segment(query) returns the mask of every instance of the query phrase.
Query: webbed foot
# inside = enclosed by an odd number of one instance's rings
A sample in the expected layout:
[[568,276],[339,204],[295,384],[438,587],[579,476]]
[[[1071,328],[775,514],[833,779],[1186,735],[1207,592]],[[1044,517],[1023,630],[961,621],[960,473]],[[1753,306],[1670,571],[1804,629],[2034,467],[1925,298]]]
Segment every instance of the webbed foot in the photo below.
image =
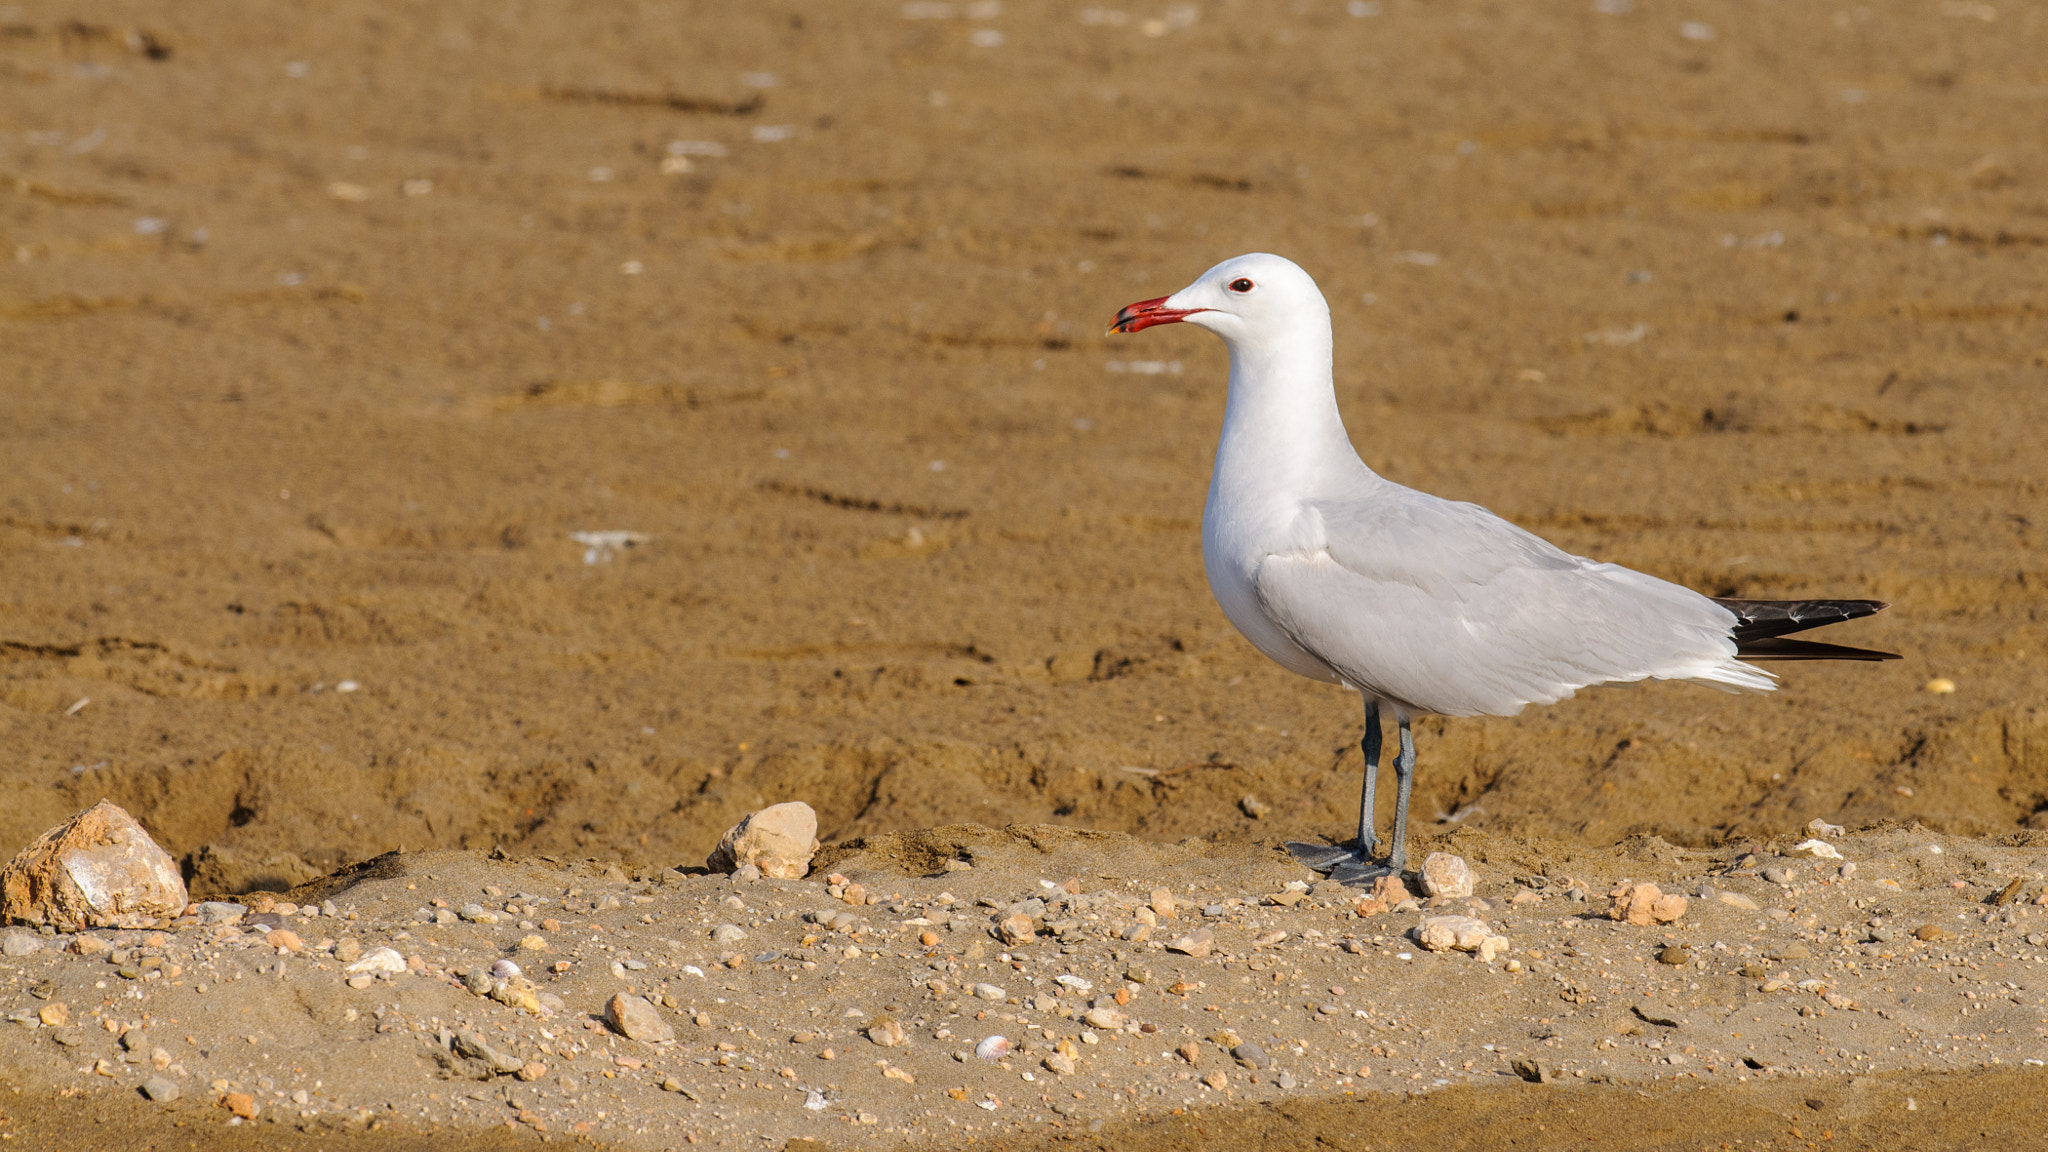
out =
[[1394,874],[1394,870],[1386,864],[1378,862],[1354,844],[1340,845],[1327,845],[1302,842],[1288,842],[1283,846],[1298,862],[1311,869],[1326,873],[1328,878],[1349,886],[1365,887],[1377,878]]

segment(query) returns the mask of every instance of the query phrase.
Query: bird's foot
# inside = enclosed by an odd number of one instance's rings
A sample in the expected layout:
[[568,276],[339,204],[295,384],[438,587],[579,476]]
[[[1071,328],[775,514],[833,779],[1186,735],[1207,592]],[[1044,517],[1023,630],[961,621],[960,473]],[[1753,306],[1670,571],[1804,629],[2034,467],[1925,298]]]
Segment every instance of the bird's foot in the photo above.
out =
[[1329,879],[1346,885],[1364,887],[1377,878],[1395,874],[1389,866],[1375,861],[1366,851],[1355,844],[1339,845],[1326,845],[1301,842],[1289,842],[1284,846],[1298,862],[1311,869],[1327,873]]

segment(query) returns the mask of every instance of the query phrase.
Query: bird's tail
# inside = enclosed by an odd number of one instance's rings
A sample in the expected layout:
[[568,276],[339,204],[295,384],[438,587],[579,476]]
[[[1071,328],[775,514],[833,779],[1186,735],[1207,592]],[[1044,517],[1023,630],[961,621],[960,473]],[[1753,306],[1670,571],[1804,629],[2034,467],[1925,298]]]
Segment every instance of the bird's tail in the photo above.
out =
[[1887,603],[1873,600],[1822,600],[1766,601],[1716,598],[1715,602],[1735,615],[1736,623],[1731,635],[1737,644],[1737,657],[1748,660],[1852,660],[1877,661],[1900,659],[1898,654],[1825,643],[1784,639],[1789,634],[1869,616],[1890,607]]

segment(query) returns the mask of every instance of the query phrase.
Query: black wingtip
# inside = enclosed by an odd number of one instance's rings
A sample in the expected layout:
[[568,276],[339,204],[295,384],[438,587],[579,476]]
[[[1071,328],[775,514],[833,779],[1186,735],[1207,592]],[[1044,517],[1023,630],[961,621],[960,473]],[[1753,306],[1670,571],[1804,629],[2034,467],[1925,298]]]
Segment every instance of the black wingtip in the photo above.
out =
[[1765,637],[1738,643],[1737,656],[1742,659],[1762,661],[1785,660],[1837,660],[1882,661],[1902,659],[1899,654],[1818,642],[1787,639],[1780,637]]
[[1887,602],[1861,599],[1826,599],[1783,601],[1771,601],[1717,598],[1715,602],[1733,613],[1737,619],[1731,634],[1738,644],[1800,632],[1873,615],[1890,607]]

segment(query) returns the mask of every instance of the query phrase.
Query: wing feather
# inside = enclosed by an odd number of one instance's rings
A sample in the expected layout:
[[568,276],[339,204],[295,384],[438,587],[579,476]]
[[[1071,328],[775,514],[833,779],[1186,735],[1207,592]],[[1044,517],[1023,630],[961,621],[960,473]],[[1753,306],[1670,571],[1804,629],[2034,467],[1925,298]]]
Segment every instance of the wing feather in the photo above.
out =
[[1528,704],[1554,702],[1592,684],[1653,678],[1695,680],[1731,690],[1770,690],[1770,674],[1735,660],[1734,614],[1691,590],[1621,567],[1575,557],[1475,505],[1444,501],[1392,485],[1369,499],[1314,503],[1326,539],[1322,549],[1267,557],[1253,580],[1262,609],[1297,643],[1337,669],[1358,690],[1421,711],[1452,715],[1512,715]]

